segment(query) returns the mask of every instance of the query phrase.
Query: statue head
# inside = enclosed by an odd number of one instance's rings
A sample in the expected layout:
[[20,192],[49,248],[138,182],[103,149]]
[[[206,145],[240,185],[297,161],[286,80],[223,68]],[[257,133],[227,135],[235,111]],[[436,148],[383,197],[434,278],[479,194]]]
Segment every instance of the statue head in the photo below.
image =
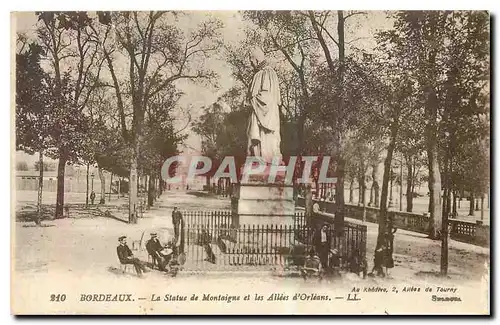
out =
[[255,68],[260,64],[266,60],[265,55],[262,49],[258,47],[255,47],[250,53],[250,61],[253,67]]

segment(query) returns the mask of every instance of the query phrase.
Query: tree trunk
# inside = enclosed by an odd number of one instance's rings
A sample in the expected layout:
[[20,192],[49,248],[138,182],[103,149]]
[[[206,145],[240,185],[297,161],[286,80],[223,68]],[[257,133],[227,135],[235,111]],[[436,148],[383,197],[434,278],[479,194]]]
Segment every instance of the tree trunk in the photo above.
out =
[[452,215],[454,219],[457,215],[457,193],[455,190],[453,193],[453,198]]
[[137,214],[139,210],[137,191],[138,187],[138,182],[137,161],[138,145],[139,144],[135,143],[133,153],[130,159],[130,165],[129,188],[129,223],[133,224],[137,224]]
[[146,209],[149,208],[148,202],[149,200],[149,182],[151,177],[148,175],[144,175],[143,180],[144,178],[143,188],[142,192],[141,199],[142,204]]
[[481,198],[481,221],[485,220],[484,219],[484,194]]
[[412,164],[407,161],[407,170],[408,174],[406,188],[406,198],[407,204],[406,211],[408,212],[412,212],[413,206],[413,190],[412,192],[413,185],[413,168]]
[[89,163],[87,163],[86,174],[86,207],[88,207],[89,203]]
[[379,186],[378,179],[379,167],[378,162],[377,164],[373,165],[373,169],[372,173],[373,183],[372,187],[374,188],[374,206],[377,207],[379,206]]
[[210,186],[211,188],[211,181],[210,176],[207,175],[206,178],[206,187],[208,192],[210,193],[211,191]]
[[441,180],[438,151],[437,130],[437,112],[438,100],[434,89],[430,88],[428,90],[426,105],[426,116],[428,120],[428,123],[426,127],[426,139],[428,159],[429,177],[429,181],[430,203],[429,207],[430,213],[430,222],[429,237],[433,239],[438,239],[440,231],[442,228],[442,221],[441,206],[442,202],[441,197]]
[[[449,210],[446,210],[442,217],[443,218],[442,222],[441,237],[442,242],[441,245],[441,255],[440,268],[440,272],[442,276],[446,276],[448,271],[448,220]],[[447,199],[445,200],[449,201],[450,199],[450,192],[448,188],[447,193]]]
[[451,214],[452,210],[452,190],[448,188],[447,193],[446,205],[447,204],[446,210],[448,217],[448,219]]
[[313,198],[311,186],[308,182],[306,185],[305,183],[305,196],[304,194],[305,202],[305,216],[307,225],[311,225],[311,223],[313,212]]
[[359,206],[361,205],[362,197],[362,182],[361,171],[358,171],[358,198],[357,205]]
[[337,187],[335,200],[336,204],[335,203],[336,208],[334,220],[334,227],[338,236],[343,236],[344,232],[345,203],[344,198],[344,191],[345,171],[344,173],[345,167],[345,162],[343,158],[339,155],[337,166],[337,173],[336,171],[337,178]]
[[[345,201],[344,194],[345,170],[345,162],[341,146],[342,131],[342,124],[339,117],[337,117],[334,122],[335,132],[334,136],[337,161],[336,167],[337,185],[336,198],[335,196],[336,208],[334,222],[334,226],[337,236],[342,237],[344,236]],[[342,114],[344,110],[344,92],[343,88],[344,84],[345,56],[345,46],[344,33],[345,21],[342,9],[338,10],[338,21],[337,25],[339,57],[339,66],[337,72],[337,84],[339,92],[339,99],[337,103],[338,112],[337,116]],[[332,65],[330,64],[331,72],[334,73]],[[329,58],[331,60],[330,55]]]
[[359,200],[359,204],[362,204],[360,205],[365,206],[366,202],[366,186],[364,173],[365,171],[363,167],[362,167],[359,180],[360,180],[359,189],[360,193]]
[[374,190],[373,183],[372,181],[372,186],[370,188],[370,199],[368,205],[369,206],[373,206],[374,202]]
[[163,184],[162,180],[161,171],[158,175],[158,190],[159,194],[158,197],[163,194]]
[[40,226],[41,224],[42,216],[43,212],[42,208],[43,188],[43,153],[42,149],[39,153],[39,166],[42,166],[39,170],[38,195],[37,204],[37,213],[36,217],[34,221],[36,225]]
[[148,207],[149,207],[153,206],[155,197],[155,191],[154,184],[155,180],[154,177],[150,176],[149,175],[148,194]]
[[470,195],[469,202],[470,200],[469,209],[469,216],[474,216],[474,204],[475,198],[474,200],[474,195],[472,192]]
[[446,214],[447,202],[448,192],[447,188],[445,188],[443,189],[443,193],[442,200],[443,198],[442,205],[442,215],[444,216]]
[[403,211],[403,174],[403,162],[401,157],[400,166],[400,178],[399,195],[399,211]]
[[398,130],[398,125],[393,125],[391,129],[391,135],[390,142],[387,149],[387,154],[386,158],[384,162],[384,170],[382,188],[381,198],[380,205],[380,210],[378,218],[378,234],[377,238],[376,249],[379,249],[385,242],[385,233],[392,230],[387,227],[393,225],[388,223],[388,199],[389,185],[391,173],[392,158],[395,146],[395,142]]
[[67,161],[66,155],[60,155],[58,164],[57,187],[56,207],[55,214],[56,219],[64,217],[64,197],[65,191],[64,193],[65,183],[65,168]]
[[349,203],[353,204],[353,197],[354,183],[354,179],[355,178],[351,179],[350,183],[349,192]]
[[441,247],[441,253],[440,272],[442,276],[446,276],[448,271],[448,220],[451,210],[451,179],[450,175],[452,175],[452,165],[451,154],[447,153],[445,161],[446,176],[445,181],[445,197],[446,205],[445,203],[446,208],[442,216],[442,221],[441,238],[442,242]]
[[109,194],[108,199],[108,203],[111,199],[112,188],[113,180],[113,173],[111,173],[110,178]]
[[437,154],[437,145],[428,152],[429,160],[429,189],[431,198],[430,203],[430,222],[429,237],[435,239],[439,239],[439,232],[441,228],[442,221],[441,206],[442,203],[441,198],[441,184],[439,168],[439,164]]
[[105,204],[105,189],[106,191],[105,184],[105,179],[104,174],[102,168],[101,169],[98,163],[98,172],[101,184],[101,188],[100,199],[99,204]]
[[364,175],[363,174],[362,180],[362,184],[361,189],[362,193],[361,198],[361,203],[363,207],[366,205],[366,184]]

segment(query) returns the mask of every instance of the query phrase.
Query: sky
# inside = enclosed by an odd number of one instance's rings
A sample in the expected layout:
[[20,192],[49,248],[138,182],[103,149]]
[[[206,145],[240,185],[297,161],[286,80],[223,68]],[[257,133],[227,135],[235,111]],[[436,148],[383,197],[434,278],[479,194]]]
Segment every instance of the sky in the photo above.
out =
[[[206,60],[204,67],[215,71],[219,76],[219,89],[213,89],[186,81],[179,82],[178,86],[185,94],[179,103],[184,110],[188,109],[193,121],[202,114],[202,107],[210,105],[216,101],[218,97],[234,85],[235,81],[231,78],[231,70],[229,66],[218,53],[214,55]],[[380,11],[374,11],[364,15],[356,15],[349,19],[346,30],[347,53],[350,46],[367,49],[371,48],[375,45],[373,36],[376,30],[390,28],[391,22],[386,17],[385,13]],[[182,29],[191,29],[199,22],[211,16],[216,17],[223,21],[224,26],[221,32],[225,43],[236,44],[243,36],[243,28],[248,25],[237,11],[192,11],[186,18],[182,18],[178,26]],[[16,30],[26,34],[30,37],[35,37],[37,19],[34,12],[17,12],[16,17]],[[188,154],[197,153],[201,147],[201,142],[198,136],[187,127],[186,131],[189,136],[182,151]],[[186,120],[182,117],[179,121],[179,129],[186,124]],[[30,159],[26,155],[22,155],[22,160]]]

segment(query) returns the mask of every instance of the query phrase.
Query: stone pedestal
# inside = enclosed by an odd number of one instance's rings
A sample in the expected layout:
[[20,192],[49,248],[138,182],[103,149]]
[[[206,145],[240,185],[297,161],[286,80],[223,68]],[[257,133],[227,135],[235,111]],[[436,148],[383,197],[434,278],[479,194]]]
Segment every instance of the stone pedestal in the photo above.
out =
[[237,214],[238,225],[293,225],[295,209],[295,203],[293,193],[293,184],[287,184],[278,176],[278,180],[273,183],[269,183],[265,180],[256,177],[250,178],[248,182],[241,183],[238,190],[238,198],[236,210]]

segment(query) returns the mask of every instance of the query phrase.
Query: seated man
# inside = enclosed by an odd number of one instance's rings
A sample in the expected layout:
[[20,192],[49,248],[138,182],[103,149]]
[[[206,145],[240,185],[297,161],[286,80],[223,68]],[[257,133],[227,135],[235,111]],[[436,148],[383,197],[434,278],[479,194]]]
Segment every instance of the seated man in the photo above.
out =
[[126,243],[126,236],[122,236],[117,240],[119,240],[119,244],[117,247],[117,254],[121,264],[130,264],[134,265],[135,268],[138,276],[142,278],[142,272],[148,272],[145,267],[143,263],[137,258],[133,255],[130,249]]
[[304,265],[301,269],[301,273],[303,278],[306,279],[308,276],[313,275],[320,275],[321,270],[322,272],[321,262],[319,257],[316,253],[314,249],[311,249],[308,256],[307,256],[305,260]]
[[150,233],[151,237],[146,244],[146,249],[149,255],[152,257],[153,261],[153,265],[158,265],[158,266],[160,270],[164,270],[165,266],[165,259],[162,255],[161,252],[164,248],[162,244],[160,242],[158,238],[156,233]]
[[201,235],[201,244],[204,248],[207,256],[204,260],[214,264],[216,263],[216,258],[211,246],[212,238],[212,237],[205,228],[204,230],[203,228]]

